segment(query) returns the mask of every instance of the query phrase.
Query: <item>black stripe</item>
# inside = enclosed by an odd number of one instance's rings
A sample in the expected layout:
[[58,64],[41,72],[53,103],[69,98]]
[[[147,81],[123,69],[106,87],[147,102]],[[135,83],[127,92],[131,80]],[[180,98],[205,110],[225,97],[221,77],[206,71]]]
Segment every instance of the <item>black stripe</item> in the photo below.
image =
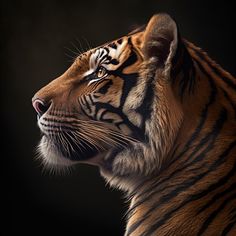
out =
[[[98,118],[102,121],[105,114],[109,112],[107,110],[103,110],[100,115],[100,118]],[[97,112],[97,114],[98,114],[98,113]]]
[[130,51],[131,49],[129,57],[125,60],[127,61],[124,61],[124,63],[122,63],[120,67],[119,66],[117,70],[120,72],[121,72],[127,67],[132,65],[136,62],[138,58],[134,50],[133,51],[133,46],[131,41],[129,37],[128,41],[129,47],[130,45]]
[[[197,200],[203,197],[216,188],[217,188],[223,185],[221,184],[227,183],[228,179],[235,174],[236,166],[234,165],[233,169],[224,177],[218,181],[219,182],[213,184],[207,189],[206,190],[196,194],[188,197],[184,202],[169,212],[165,214],[165,216],[160,220],[150,227],[148,231],[143,234],[142,236],[146,235],[150,235],[155,231],[156,231],[158,227],[162,226],[170,217],[185,205],[192,201]],[[145,214],[139,224],[134,227],[133,225],[128,229],[127,236],[130,234],[142,224],[147,218],[150,214],[147,215]],[[226,152],[221,155],[221,158],[223,158],[223,156],[228,155],[228,154],[232,147],[230,144],[230,148],[226,150]],[[158,207],[157,206],[155,210],[157,210]],[[220,163],[222,160],[219,159]],[[232,146],[235,146],[235,142],[234,145]]]
[[213,221],[222,210],[224,210],[224,209],[227,205],[228,204],[233,200],[236,200],[236,194],[233,194],[233,195],[229,197],[226,199],[225,200],[216,210],[211,213],[202,226],[199,231],[197,235],[200,236],[204,233]]
[[179,85],[179,95],[181,99],[181,101],[183,101],[183,97],[187,89],[188,89],[188,94],[189,96],[192,92],[193,93],[196,81],[196,71],[193,62],[193,60],[189,54],[187,50],[183,45],[182,48],[182,58],[179,59],[182,59],[181,68],[182,73],[183,71],[183,75],[180,80]]
[[[178,159],[188,151],[190,146],[196,139],[199,135],[202,129],[207,117],[207,115],[209,111],[209,107],[215,102],[216,98],[216,87],[211,78],[210,79],[208,75],[211,90],[210,93],[209,99],[201,113],[200,118],[200,120],[197,126],[197,127],[186,144],[183,146],[185,147],[183,151],[178,155],[176,159]],[[138,185],[133,192],[128,196],[131,197],[133,196],[131,195],[135,195],[142,185],[141,183],[139,187]],[[154,186],[151,186],[146,192],[150,191]],[[159,183],[155,184],[158,185]]]
[[88,97],[87,96],[83,96],[84,98],[84,100],[86,104],[86,106],[85,104],[86,108],[89,112],[90,114],[92,112],[89,102],[87,100]]
[[[211,68],[215,74],[216,74],[229,86],[233,89],[236,90],[236,84],[229,78],[224,75],[219,71],[217,67],[213,67],[213,65]],[[220,73],[222,74],[219,74]]]
[[125,102],[131,89],[132,88],[136,85],[138,76],[138,73],[124,74],[122,72],[125,68],[129,66],[134,64],[137,60],[137,55],[132,51],[130,56],[128,58],[117,70],[113,71],[109,71],[110,74],[120,77],[123,81],[124,85],[123,84],[123,89],[120,101],[120,109],[122,109]]
[[115,42],[111,42],[113,43],[108,44],[108,46],[114,49],[117,49],[117,44],[116,46]]
[[106,53],[105,55],[100,58],[99,59],[99,63],[100,63],[106,58],[107,60],[108,56]]
[[[61,113],[60,110],[56,111],[48,112],[50,113],[48,114],[54,117],[53,119],[57,118],[59,116],[63,118],[72,118],[77,119],[77,115],[76,117],[75,113],[71,113],[71,115],[68,111],[68,114],[64,113],[65,112]],[[43,119],[46,119],[44,120],[51,119],[47,117],[43,117]]]
[[95,59],[95,64],[97,64],[97,62],[100,57],[104,52],[103,50],[100,50],[99,53]]
[[123,40],[123,38],[121,38],[118,40],[117,41],[118,44],[122,44]]
[[113,84],[112,80],[107,80],[105,84],[104,82],[104,85],[97,90],[96,93],[99,93],[105,95],[108,91],[109,89]]
[[92,120],[94,120],[94,117],[88,114],[83,107],[83,106],[80,105],[80,108],[84,115],[85,115]]
[[108,55],[110,51],[109,48],[107,48],[106,46],[102,48],[107,52]]
[[220,113],[220,114],[218,118],[214,124],[210,132],[205,135],[201,140],[195,147],[187,161],[188,163],[190,159],[191,160],[190,156],[191,157],[193,157],[195,153],[197,153],[201,147],[203,147],[206,142],[210,140],[210,138],[215,139],[219,132],[222,128],[224,124],[224,123],[227,119],[227,110],[224,108],[223,108]]
[[213,204],[221,198],[225,196],[227,194],[235,190],[236,188],[236,183],[233,183],[230,187],[222,192],[218,193],[214,196],[213,196],[211,200],[204,205],[198,210],[197,214],[199,214],[205,210],[206,209],[212,206],[212,204]]
[[48,128],[53,128],[51,129],[52,130],[47,129],[47,131],[55,131],[53,130],[52,129],[55,128],[53,129],[58,129],[58,130],[63,132],[64,131],[75,131],[75,128],[74,128],[70,126],[65,126],[53,124],[45,124],[41,122],[40,123],[41,125]]
[[[169,219],[171,218],[171,216],[187,204],[193,201],[195,201],[205,196],[217,188],[222,186],[223,184],[227,183],[230,178],[235,175],[236,170],[236,166],[234,162],[233,168],[224,176],[217,182],[210,185],[207,189],[196,194],[190,196],[183,202],[178,206],[173,209],[164,215],[161,220],[157,221],[154,225],[149,228],[150,229],[141,236],[145,236],[150,235],[154,232],[160,227]],[[220,165],[226,161],[226,158],[230,152],[235,146],[236,145],[236,141],[232,142],[229,146],[219,157],[213,164],[209,169],[208,171],[204,173],[204,177],[212,171],[216,170],[219,166]],[[199,178],[199,176],[196,177]]]
[[94,104],[93,98],[91,94],[87,94],[88,97],[91,104],[91,105],[95,105]]
[[119,64],[119,61],[117,59],[113,59],[109,56],[105,62],[103,62],[103,64],[107,64],[108,66],[108,64],[117,65]]
[[109,112],[119,115],[123,121],[130,129],[135,137],[141,140],[145,139],[144,138],[143,133],[140,128],[135,125],[131,122],[130,121],[126,115],[124,114],[120,108],[117,108],[111,105],[111,104],[99,102],[95,102],[95,106],[96,112],[97,114],[98,110],[103,108],[107,110]]
[[145,127],[146,121],[150,119],[153,108],[154,96],[155,96],[154,91],[154,83],[153,85],[154,78],[153,78],[147,83],[146,88],[144,92],[143,99],[140,105],[134,110],[142,116],[141,128],[145,133]]
[[197,55],[200,59],[208,63],[208,65],[215,74],[220,78],[230,87],[235,90],[236,90],[236,85],[233,80],[232,80],[223,73],[222,72],[217,66],[213,65],[209,58],[207,58],[207,57],[202,50],[197,50],[197,49],[190,46],[191,48]]
[[71,124],[71,125],[79,123],[78,119],[75,117],[70,117],[72,116],[64,117],[63,115],[63,118],[70,118],[73,120],[63,120],[65,119],[59,120],[57,119],[58,117],[49,118],[45,117],[43,117],[43,120],[51,122],[54,122],[62,124]]
[[86,104],[84,100],[84,96],[81,96],[81,98],[80,96],[78,100],[80,104],[85,106]]
[[119,63],[120,62],[116,59],[111,59],[109,62],[109,64],[118,65]]
[[[170,192],[167,194],[162,196],[159,201],[152,206],[148,212],[146,212],[144,216],[130,227],[129,231],[133,232],[152,212],[158,208],[163,204],[167,202],[177,195],[179,193],[184,191],[197,182],[203,178],[207,173],[208,172],[205,172],[198,175],[188,179],[180,185],[175,188]],[[214,134],[209,145],[191,162],[177,170],[173,173],[180,172],[190,166],[192,166],[198,162],[202,161],[208,152],[211,151],[214,145],[215,140],[217,136],[220,132],[226,118],[226,114],[224,109],[220,114],[220,115],[214,126],[215,127],[213,132],[211,131]],[[133,206],[134,207],[130,210],[131,214],[129,215],[133,214],[135,210],[136,207],[149,199],[154,195],[158,193],[159,193],[167,188],[165,185],[163,188],[158,189],[158,191],[154,191],[145,198]],[[201,167],[204,168],[205,164],[204,162]],[[216,165],[215,164],[214,162],[212,166]],[[156,186],[160,186],[160,182],[159,185]],[[170,179],[169,177],[167,180]]]
[[209,109],[212,104],[214,104],[214,103],[216,99],[217,90],[215,85],[212,80],[212,79],[209,78],[210,87],[211,89],[209,99],[202,111],[200,115],[200,120],[194,132],[191,136],[190,138],[186,144],[184,150],[179,154],[177,158],[181,157],[184,154],[188,151],[190,146],[193,142],[199,135],[207,118],[208,112],[209,114]]
[[120,77],[123,78],[123,83],[122,94],[120,100],[120,108],[122,111],[125,102],[128,97],[128,95],[131,90],[137,83],[138,74],[136,73],[132,73],[134,74],[128,74],[126,80],[124,74],[121,74]]
[[126,123],[122,122],[124,121],[120,122],[115,122],[115,126],[119,129],[121,130],[121,127],[120,126]]
[[232,97],[231,99],[229,95],[223,88],[222,90],[224,95],[226,99],[232,107],[234,111],[235,115],[235,120],[236,118],[236,103],[233,102]]
[[[157,193],[157,191],[150,191],[157,187],[159,188],[158,192],[159,192],[163,191],[166,187],[160,188],[161,184],[164,183],[169,180],[175,175],[180,172],[198,162],[202,161],[204,156],[213,148],[213,143],[214,143],[217,136],[220,132],[227,117],[227,114],[225,109],[223,109],[220,114],[217,120],[213,126],[212,130],[201,139],[198,145],[195,146],[195,148],[189,156],[188,158],[190,161],[195,154],[202,146],[209,141],[211,141],[210,143],[193,161],[189,162],[189,161],[183,166],[182,166],[173,172],[172,174],[165,178],[160,181],[158,181],[152,185],[144,192],[140,193],[140,195],[145,196],[146,193],[151,192],[149,195],[144,198],[142,197],[140,201],[139,201],[135,204],[133,206],[128,212],[128,218],[130,218],[134,212],[136,207],[149,199],[155,194]],[[206,163],[203,163],[203,168],[205,164]]]
[[[200,133],[206,120],[208,112],[209,112],[209,107],[215,102],[216,98],[217,90],[215,85],[213,81],[210,76],[211,75],[208,75],[206,71],[202,66],[203,65],[199,64],[199,67],[202,71],[207,77],[210,84],[211,91],[210,92],[210,97],[204,108],[201,113],[200,118],[200,120],[194,132],[191,136],[187,143],[184,145],[185,147],[183,151],[175,158],[178,159],[182,156],[188,151],[190,146],[196,139]],[[133,195],[136,193],[139,188],[139,186],[133,191]],[[153,187],[152,185],[150,189]],[[198,62],[197,63],[198,65]]]
[[226,226],[222,232],[221,236],[227,236],[228,234],[231,230],[236,224],[236,220],[234,220],[234,221],[230,223]]

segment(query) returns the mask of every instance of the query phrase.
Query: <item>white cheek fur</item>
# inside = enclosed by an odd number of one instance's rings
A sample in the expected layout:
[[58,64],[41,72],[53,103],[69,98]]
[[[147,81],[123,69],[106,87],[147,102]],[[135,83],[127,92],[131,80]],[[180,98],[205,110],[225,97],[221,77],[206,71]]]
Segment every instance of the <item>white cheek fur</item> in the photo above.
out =
[[40,155],[40,158],[43,163],[44,166],[49,167],[55,167],[70,166],[73,164],[75,164],[76,163],[66,158],[59,152],[57,148],[53,142],[49,140],[44,136],[43,136],[38,146],[38,151]]

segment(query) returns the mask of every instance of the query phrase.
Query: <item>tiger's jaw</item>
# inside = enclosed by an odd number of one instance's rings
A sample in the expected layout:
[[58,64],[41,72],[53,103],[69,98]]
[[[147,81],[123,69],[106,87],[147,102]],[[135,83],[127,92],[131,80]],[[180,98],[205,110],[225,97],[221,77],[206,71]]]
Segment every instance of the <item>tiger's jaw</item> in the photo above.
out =
[[[107,166],[108,170],[109,163],[111,163],[115,156],[124,149],[129,149],[129,144],[128,139],[124,140],[118,137],[127,137],[120,134],[106,125],[102,125],[101,122],[91,121],[85,121],[79,120],[73,117],[67,118],[69,117],[59,118],[54,116],[49,112],[38,119],[38,125],[42,133],[42,137],[38,147],[38,152],[44,165],[44,166],[55,169],[59,168],[59,169],[79,163],[85,163],[100,166]],[[71,124],[67,124],[70,119]]]
[[67,147],[63,146],[63,144],[59,143],[46,135],[43,135],[38,146],[38,151],[40,155],[42,161],[45,166],[57,168],[62,168],[68,166],[74,165],[80,163],[85,163],[93,165],[96,165],[100,167],[105,167],[110,170],[108,167],[113,160],[112,155],[113,154],[123,150],[123,148],[107,148],[107,150],[103,150],[91,149],[87,148],[87,150],[83,150],[83,152],[80,150],[72,150],[69,153],[68,146],[72,146],[76,145],[71,143],[65,144]]
[[74,163],[75,162],[63,156],[61,152],[58,148],[56,144],[45,135],[43,135],[38,146],[38,151],[40,155],[41,160],[44,166],[52,168],[59,168],[73,165]]
[[[109,183],[110,176],[125,176],[127,177],[132,170],[130,167],[126,168],[128,159],[134,149],[132,146],[122,147],[109,147],[105,150],[88,149],[87,152],[82,152],[78,150],[75,153],[75,150],[68,155],[67,152],[69,151],[64,149],[65,147],[58,143],[54,140],[46,135],[43,135],[38,146],[38,151],[40,155],[41,160],[45,168],[56,170],[55,171],[64,169],[71,166],[78,164],[85,164],[94,165],[99,167],[102,174]],[[71,142],[70,145],[74,145]]]

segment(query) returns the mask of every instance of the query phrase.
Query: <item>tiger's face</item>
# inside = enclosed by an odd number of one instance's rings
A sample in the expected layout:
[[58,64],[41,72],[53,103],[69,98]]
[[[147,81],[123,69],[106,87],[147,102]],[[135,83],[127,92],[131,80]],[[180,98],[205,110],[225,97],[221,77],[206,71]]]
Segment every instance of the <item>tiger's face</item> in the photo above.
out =
[[[163,20],[153,17],[144,31],[134,33],[79,55],[69,69],[62,75],[51,82],[36,93],[32,100],[34,107],[38,114],[38,125],[42,133],[42,138],[39,145],[39,149],[44,164],[60,167],[82,162],[98,165],[108,181],[111,177],[115,184],[119,178],[132,178],[136,176],[148,175],[159,169],[172,143],[182,118],[178,103],[175,99],[169,83],[161,78],[168,77],[168,64],[175,46],[176,34],[166,37],[161,36],[164,32],[160,31],[157,37],[162,40],[160,45],[153,43],[155,26]],[[169,121],[174,117],[174,122]],[[166,50],[167,45],[170,49]],[[157,60],[158,53],[160,54]]]

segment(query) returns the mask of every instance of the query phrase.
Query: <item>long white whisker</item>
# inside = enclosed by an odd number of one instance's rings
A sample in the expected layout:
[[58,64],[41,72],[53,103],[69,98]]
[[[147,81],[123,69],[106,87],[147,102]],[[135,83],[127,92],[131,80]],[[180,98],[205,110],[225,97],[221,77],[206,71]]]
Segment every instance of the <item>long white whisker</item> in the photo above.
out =
[[118,141],[123,142],[128,141],[133,143],[136,142],[134,143],[140,142],[132,137],[127,136],[120,133],[116,131],[112,130],[108,129],[110,130],[105,129],[102,127],[96,126],[96,127],[93,125],[94,126],[84,123],[83,126],[88,126],[86,127],[86,131],[87,131],[89,127],[92,131],[94,130],[99,131],[99,135],[100,135],[104,134],[107,138],[108,135],[113,137]]
[[101,151],[101,149],[105,149],[99,145],[98,144],[94,138],[93,139],[90,137],[89,136],[86,132],[86,134],[81,131],[82,132],[76,132],[76,134],[81,136],[83,140],[84,138],[84,140],[88,142],[86,143],[90,148],[94,148],[92,147],[96,148],[97,151]]

